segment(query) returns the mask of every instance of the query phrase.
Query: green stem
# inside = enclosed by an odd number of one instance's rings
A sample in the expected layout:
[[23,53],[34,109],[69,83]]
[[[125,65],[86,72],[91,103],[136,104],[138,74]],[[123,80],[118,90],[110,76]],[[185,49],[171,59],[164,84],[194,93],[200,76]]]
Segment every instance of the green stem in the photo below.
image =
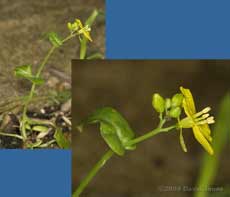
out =
[[159,127],[141,136],[129,141],[126,144],[125,142],[125,146],[128,146],[136,144],[146,140],[154,136],[159,133],[163,132],[167,132],[175,128],[176,128],[175,124],[174,126],[166,127],[168,128],[163,128]]
[[63,44],[74,37],[78,35],[77,33],[71,33],[71,34],[62,40],[62,42]]
[[16,134],[12,134],[8,133],[0,132],[0,135],[12,137],[14,137],[22,140],[23,139],[22,136]]
[[87,39],[84,37],[80,42],[80,57],[81,61],[83,58],[84,60],[86,56],[87,46]]
[[83,180],[80,184],[79,186],[73,194],[72,197],[79,197],[81,193],[82,193],[85,188],[97,173],[105,164],[113,155],[114,154],[112,150],[110,150],[106,152],[102,157],[95,165],[91,170],[89,173]]
[[51,140],[38,146],[40,148],[45,148],[56,142],[56,140]]

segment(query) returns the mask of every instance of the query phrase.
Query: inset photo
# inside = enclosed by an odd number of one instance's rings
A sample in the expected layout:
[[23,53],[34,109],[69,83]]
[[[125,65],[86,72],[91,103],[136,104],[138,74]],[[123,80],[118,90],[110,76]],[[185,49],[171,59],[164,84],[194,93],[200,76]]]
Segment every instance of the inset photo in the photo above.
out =
[[105,13],[105,4],[104,0],[94,0],[90,1],[80,0],[73,0],[63,1],[63,0],[49,1],[45,0],[37,1],[19,0],[21,1],[2,1],[0,4],[0,40],[1,44],[0,48],[1,52],[0,57],[0,94],[1,98],[0,105],[0,149],[38,149],[42,148],[55,149],[69,149],[71,144],[71,128],[72,124],[71,111],[71,59],[103,59],[105,49],[104,45]]
[[73,163],[72,168],[73,186],[73,197],[100,197],[104,196],[117,197],[175,196],[180,197],[222,196],[229,195],[230,159],[229,154],[230,148],[229,144],[230,88],[230,61],[210,60],[126,60],[83,61],[74,60],[72,64],[72,124],[72,145]]

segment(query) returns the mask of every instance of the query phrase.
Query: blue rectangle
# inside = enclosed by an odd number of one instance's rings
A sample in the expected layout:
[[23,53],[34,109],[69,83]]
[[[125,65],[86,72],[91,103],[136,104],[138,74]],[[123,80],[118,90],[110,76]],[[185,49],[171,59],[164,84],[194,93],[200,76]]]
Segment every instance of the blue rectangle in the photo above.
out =
[[181,0],[107,0],[106,9],[106,57],[109,59],[221,59],[230,58],[230,27],[229,23],[230,15],[230,0],[190,0],[192,1]]
[[5,197],[14,197],[18,196],[23,197],[71,197],[71,150],[0,150],[0,196]]

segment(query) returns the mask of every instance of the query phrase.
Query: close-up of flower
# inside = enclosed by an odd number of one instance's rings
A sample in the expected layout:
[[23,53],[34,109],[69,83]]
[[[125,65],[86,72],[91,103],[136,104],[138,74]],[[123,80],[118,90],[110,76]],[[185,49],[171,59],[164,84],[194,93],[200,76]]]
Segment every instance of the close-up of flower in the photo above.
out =
[[[230,102],[229,85],[229,61],[171,60],[164,61],[154,60],[118,60],[88,61],[74,60],[72,68],[74,89],[72,97],[74,105],[72,115],[74,131],[72,135],[73,151],[73,186],[73,197],[111,195],[136,197],[153,196],[206,197],[213,192],[202,188],[212,188],[217,189],[225,195],[225,188],[228,189],[228,182],[225,183],[226,177],[230,177],[227,169],[222,166],[229,166],[229,161],[225,161],[228,146]],[[216,72],[217,67],[223,69],[222,73]],[[158,187],[162,185],[165,186],[163,190]],[[82,26],[88,25],[87,20]],[[210,74],[206,77],[207,69]],[[137,180],[136,184],[132,181],[127,180]],[[186,187],[192,188],[187,191]],[[220,82],[221,77],[224,81]],[[179,139],[175,140],[176,135]]]
[[[209,124],[213,124],[215,122],[213,116],[210,116],[208,112],[212,109],[209,107],[204,108],[203,110],[197,113],[194,101],[192,94],[190,90],[182,87],[180,87],[180,89],[184,97],[183,101],[182,106],[187,117],[179,121],[179,127],[182,128],[192,128],[193,132],[194,135],[196,139],[210,155],[213,155],[214,153],[213,149],[210,143],[212,141],[212,137],[210,136],[211,132],[209,126]],[[182,132],[181,135],[181,141],[182,146],[184,146],[183,150],[186,152],[187,150],[183,141]]]

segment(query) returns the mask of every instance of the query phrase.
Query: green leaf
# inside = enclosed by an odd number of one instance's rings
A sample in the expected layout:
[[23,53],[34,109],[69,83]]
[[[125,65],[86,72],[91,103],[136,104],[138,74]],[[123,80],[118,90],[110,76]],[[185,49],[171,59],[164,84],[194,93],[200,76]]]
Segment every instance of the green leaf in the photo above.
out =
[[40,85],[44,83],[44,80],[41,78],[37,77],[32,74],[32,68],[31,70],[32,65],[21,65],[23,66],[19,66],[15,68],[15,75],[18,77],[23,78],[29,80],[33,83],[37,85]]
[[60,47],[63,43],[61,38],[57,35],[58,34],[54,32],[50,32],[48,35],[49,40],[52,44],[52,45],[56,47]]
[[57,92],[53,91],[53,94],[55,94],[54,97],[57,102],[58,100],[58,103],[64,103],[68,100],[71,99],[71,91],[69,90],[65,90],[61,91],[55,91]]
[[65,136],[60,128],[57,128],[55,133],[54,136],[55,139],[60,148],[67,149],[69,149],[71,147],[71,143],[70,140],[67,139],[66,136]]
[[125,154],[125,150],[133,150],[137,147],[134,145],[128,146],[124,144],[129,141],[135,137],[135,135],[133,131],[130,127],[127,121],[123,118],[121,114],[114,109],[109,107],[105,107],[95,111],[84,120],[82,121],[78,127],[79,130],[82,131],[84,126],[88,124],[100,123],[100,132],[103,138],[109,147],[117,154],[121,156]]
[[95,53],[91,55],[86,58],[88,60],[100,59],[104,59],[104,56],[100,53]]
[[89,16],[85,22],[85,25],[89,25],[87,26],[91,27],[99,14],[98,10],[96,9],[95,9],[90,16]]
[[47,132],[49,129],[47,126],[37,125],[33,127],[33,131],[42,132]]
[[34,76],[32,76],[27,79],[29,80],[33,83],[37,85],[41,85],[44,84],[45,80],[44,82],[44,79]]
[[19,66],[15,68],[15,75],[18,77],[27,78],[31,76],[32,76],[32,72],[31,69],[32,65],[21,65],[23,66]]

